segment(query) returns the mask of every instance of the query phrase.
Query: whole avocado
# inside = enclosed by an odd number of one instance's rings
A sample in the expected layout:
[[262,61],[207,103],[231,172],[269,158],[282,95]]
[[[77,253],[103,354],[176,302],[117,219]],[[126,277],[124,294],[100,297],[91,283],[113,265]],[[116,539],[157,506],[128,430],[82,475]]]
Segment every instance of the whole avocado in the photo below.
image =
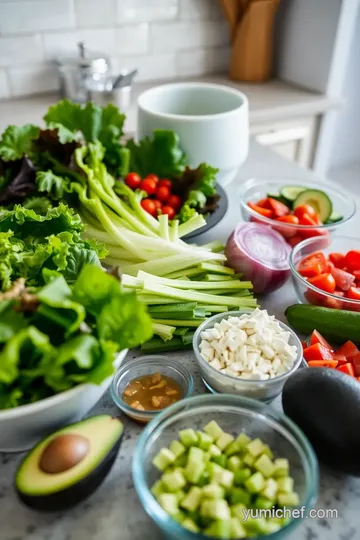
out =
[[309,439],[320,461],[334,468],[351,475],[360,476],[360,384],[358,380],[344,373],[328,368],[305,368],[299,370],[289,377],[283,388],[282,401],[284,411],[304,432]]

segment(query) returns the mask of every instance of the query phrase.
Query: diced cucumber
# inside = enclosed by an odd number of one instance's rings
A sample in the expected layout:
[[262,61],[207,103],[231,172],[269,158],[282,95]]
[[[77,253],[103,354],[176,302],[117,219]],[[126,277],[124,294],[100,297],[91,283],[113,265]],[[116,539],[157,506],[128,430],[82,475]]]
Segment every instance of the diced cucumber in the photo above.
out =
[[175,456],[168,448],[162,448],[159,453],[155,456],[152,462],[152,463],[158,470],[163,471],[170,465],[175,462],[176,457]]
[[219,538],[224,540],[231,539],[231,524],[230,520],[215,520],[204,532],[205,535],[210,537]]
[[193,484],[197,484],[199,481],[205,469],[205,462],[189,461],[188,462],[185,469],[185,476],[189,483]]
[[232,517],[230,520],[230,538],[235,539],[239,539],[246,538],[247,534],[246,531],[241,522],[237,517]]
[[199,532],[200,529],[199,528],[194,522],[194,521],[189,518],[187,518],[182,522],[182,526],[186,529],[190,531],[195,533]]
[[210,456],[220,456],[221,454],[221,450],[214,444],[212,444],[209,448],[208,453],[209,451]]
[[230,509],[227,502],[223,499],[208,499],[202,501],[200,509],[200,513],[202,516],[209,517],[213,519],[226,520],[230,519]]
[[231,456],[240,452],[241,449],[238,444],[236,440],[234,441],[226,447],[225,452],[225,453],[227,456]]
[[276,481],[272,478],[270,478],[266,480],[264,488],[261,491],[261,495],[264,497],[268,498],[269,500],[274,501],[276,497],[276,494],[278,490],[278,485]]
[[180,511],[179,511],[171,517],[177,522],[181,524],[183,523],[186,518],[186,514],[184,512]]
[[169,448],[169,449],[175,456],[177,458],[186,452],[186,448],[185,447],[181,442],[177,440],[173,440],[170,445]]
[[225,497],[225,492],[223,488],[220,485],[216,484],[207,484],[209,485],[205,485],[202,489],[202,494],[204,498],[211,499],[221,499]]
[[273,477],[277,478],[290,475],[289,474],[289,461],[285,458],[277,458],[279,459],[275,459],[274,464],[275,470],[274,468]]
[[253,440],[247,445],[247,450],[250,454],[256,458],[262,454],[264,449],[264,445],[260,439],[258,438],[257,438]]
[[242,432],[239,435],[236,439],[236,441],[235,441],[238,447],[239,451],[244,450],[248,445],[251,441],[251,438],[246,435],[246,434]]
[[235,471],[234,478],[234,484],[237,486],[243,485],[245,481],[249,479],[251,476],[251,472],[250,468],[245,468],[238,471]]
[[259,496],[258,496],[254,502],[254,508],[257,509],[269,510],[270,509],[274,506],[274,502],[266,498]]
[[162,483],[161,479],[154,483],[151,489],[151,493],[155,496],[154,497],[158,498],[159,495],[165,491],[164,487]]
[[215,463],[208,463],[211,480],[211,483],[218,484],[222,485],[223,487],[228,488],[232,487],[234,480],[234,473],[231,471],[223,468]]
[[211,460],[212,461],[217,464],[224,468],[226,468],[227,467],[228,459],[224,454],[220,454],[222,455],[212,457]]
[[223,431],[217,423],[214,420],[210,422],[204,427],[204,431],[209,435],[215,440],[219,438],[224,432]]
[[189,511],[194,511],[199,507],[202,497],[202,489],[196,486],[192,486],[194,487],[191,487],[188,493],[182,500],[180,504],[181,507]]
[[179,504],[181,501],[186,495],[185,491],[181,490],[179,490],[174,494],[177,496],[178,502]]
[[267,523],[267,534],[271,534],[276,532],[280,530],[281,529],[281,525],[275,521],[273,520],[268,520]]
[[196,433],[198,438],[198,446],[203,450],[208,450],[212,444],[214,440],[210,435],[206,433],[201,431],[197,431]]
[[251,499],[251,497],[249,493],[245,489],[237,487],[236,487],[231,490],[231,491],[229,496],[231,505],[235,505],[239,503],[241,503],[247,506],[249,506]]
[[234,437],[231,434],[227,433],[222,433],[218,439],[216,440],[215,445],[219,447],[221,451],[223,451],[234,441]]
[[344,216],[334,211],[333,211],[330,216],[326,222],[326,224],[329,224],[338,222],[342,220],[343,220]]
[[263,454],[267,455],[270,459],[273,459],[274,456],[273,453],[268,445],[264,445],[264,447]]
[[244,466],[245,465],[252,467],[253,466],[256,460],[256,457],[254,456],[249,452],[247,453],[246,453],[243,459]]
[[289,477],[282,477],[277,480],[278,491],[285,492],[289,493],[293,491],[294,486],[294,482],[293,478]]
[[158,496],[158,502],[167,513],[172,516],[177,514],[179,511],[178,504],[178,500],[175,494],[169,493],[163,493]]
[[166,473],[166,472],[162,475],[161,480],[165,487],[165,491],[170,492],[175,492],[181,489],[186,485],[186,481],[183,474],[178,469],[174,469],[176,470]]
[[280,191],[280,195],[287,201],[291,204],[295,201],[299,194],[307,190],[307,188],[303,186],[297,185],[287,185],[282,187]]
[[187,453],[185,453],[181,455],[175,460],[174,465],[176,467],[185,467],[187,463],[187,459],[188,459]]
[[246,480],[244,484],[246,488],[250,493],[254,494],[258,493],[264,488],[265,484],[265,480],[263,476],[260,472],[256,472],[247,480]]
[[324,191],[315,189],[306,189],[297,196],[293,204],[294,208],[301,205],[308,205],[312,207],[316,212],[321,221],[324,223],[329,219],[332,213],[333,209],[332,201],[329,197]]
[[182,443],[185,447],[191,447],[197,444],[198,440],[197,434],[196,434],[195,430],[191,429],[186,429],[179,431],[179,437]]
[[228,465],[229,470],[233,471],[234,472],[239,471],[243,463],[240,457],[236,455],[232,455],[228,460],[227,467]]
[[188,463],[191,462],[201,463],[204,462],[204,451],[199,448],[195,446],[193,446],[189,449],[188,458]]
[[209,482],[210,476],[208,471],[206,470],[204,470],[204,471],[200,477],[197,483],[198,487],[202,487],[208,484]]
[[245,504],[239,503],[235,505],[232,505],[230,509],[231,513],[231,515],[238,518],[241,522],[244,521],[244,520],[246,516],[247,507]]
[[265,518],[261,517],[255,517],[249,516],[247,520],[243,522],[243,526],[244,526],[247,532],[251,532],[261,534],[266,534],[267,530],[267,521]]
[[284,507],[289,507],[298,506],[300,502],[298,494],[294,492],[289,493],[287,492],[278,492],[277,497],[277,501],[279,506]]
[[275,469],[274,465],[270,458],[267,455],[263,454],[255,461],[254,466],[254,468],[262,473],[264,477],[268,478],[272,476]]

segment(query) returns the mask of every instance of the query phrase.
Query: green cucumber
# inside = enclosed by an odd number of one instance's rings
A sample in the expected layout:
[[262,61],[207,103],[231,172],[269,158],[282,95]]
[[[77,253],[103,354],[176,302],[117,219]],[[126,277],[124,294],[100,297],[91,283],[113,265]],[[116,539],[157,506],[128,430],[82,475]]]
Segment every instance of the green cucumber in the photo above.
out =
[[341,344],[348,340],[359,343],[360,339],[360,312],[355,312],[328,308],[303,304],[297,304],[288,307],[284,313],[290,325],[299,332],[308,335],[315,329],[326,338],[337,344]]
[[294,208],[305,204],[310,206],[316,211],[319,218],[324,223],[329,219],[333,211],[333,207],[332,202],[328,195],[324,191],[315,189],[308,189],[301,192],[296,198],[293,205]]
[[286,198],[281,195],[274,193],[267,193],[267,198],[271,198],[284,204],[287,206],[289,206],[289,202]]
[[287,202],[291,206],[300,193],[306,190],[307,188],[303,186],[297,185],[287,185],[282,187],[280,191],[280,196],[282,196]]
[[328,219],[327,218],[326,224],[336,223],[343,220],[344,216],[343,216],[337,212],[333,211]]

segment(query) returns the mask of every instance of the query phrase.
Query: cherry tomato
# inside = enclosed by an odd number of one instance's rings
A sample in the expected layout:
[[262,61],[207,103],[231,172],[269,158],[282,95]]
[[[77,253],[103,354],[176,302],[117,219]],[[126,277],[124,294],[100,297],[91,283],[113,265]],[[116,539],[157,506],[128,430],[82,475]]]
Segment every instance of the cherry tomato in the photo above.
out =
[[157,185],[159,181],[159,177],[157,175],[153,174],[148,174],[145,178],[145,179],[149,179],[154,180]]
[[140,185],[140,189],[144,191],[149,195],[153,195],[156,193],[156,189],[157,185],[155,181],[155,180],[152,179],[147,177],[148,178],[143,179]]
[[329,260],[333,263],[335,267],[340,268],[344,268],[345,266],[345,257],[342,253],[338,253],[334,252],[329,254]]
[[164,186],[161,186],[157,188],[156,193],[156,198],[165,203],[167,202],[170,196],[170,191],[168,187]]
[[308,214],[306,213],[305,212],[299,220],[300,225],[315,226],[317,225],[316,221]]
[[327,273],[323,273],[321,274],[316,276],[308,279],[308,282],[314,286],[326,292],[331,294],[335,291],[336,285],[335,279],[334,278],[331,274]]
[[141,178],[139,174],[135,172],[131,172],[127,174],[125,178],[125,184],[130,188],[133,190],[134,190],[138,189],[141,183]]
[[251,209],[255,211],[259,214],[263,216],[268,218],[272,218],[273,217],[273,213],[272,210],[258,206],[252,202],[250,201],[249,200],[248,205]]
[[156,199],[154,199],[153,202],[155,206],[156,214],[160,211],[161,211],[162,205],[161,201],[160,201]]
[[260,207],[264,208],[271,209],[269,205],[269,198],[265,198],[256,202],[255,204]]
[[170,220],[171,220],[175,217],[176,213],[174,209],[170,206],[166,205],[162,207],[162,214],[167,214]]
[[317,252],[307,256],[301,260],[298,266],[298,272],[304,277],[313,277],[322,274],[326,272],[327,266],[326,258],[322,252]]
[[297,217],[289,214],[290,215],[283,216],[276,218],[276,222],[280,222],[286,224],[282,227],[274,227],[274,229],[278,231],[284,238],[289,239],[293,237],[297,234],[297,231],[295,227],[289,227],[286,225],[297,225],[299,221]]
[[290,215],[287,215],[276,218],[276,222],[277,221],[285,223],[292,224],[296,225],[299,224],[299,220],[296,216],[292,215],[288,214]]
[[161,179],[158,184],[158,187],[167,187],[170,191],[172,188],[172,182],[168,179]]
[[353,271],[353,274],[356,280],[360,280],[360,270],[357,270]]
[[355,300],[360,300],[360,288],[354,287],[350,287],[350,288],[347,293],[347,298],[349,298]]
[[311,217],[317,216],[317,212],[316,211],[312,206],[305,204],[298,206],[294,209],[294,215],[295,215],[300,219],[302,218],[305,213]]
[[327,261],[327,266],[326,271],[329,273],[331,273],[334,268],[335,268],[334,264],[330,261]]
[[295,247],[298,244],[303,240],[301,236],[297,235],[296,235],[291,238],[288,238],[288,243],[291,247]]
[[349,291],[350,288],[353,287],[354,281],[355,281],[355,277],[351,274],[341,269],[337,268],[334,267],[331,271],[331,273],[335,280],[337,288],[342,290],[343,291]]
[[275,217],[280,217],[288,215],[290,212],[290,210],[286,205],[279,201],[270,197],[268,199],[268,204],[270,209],[272,210]]
[[142,200],[140,204],[144,210],[155,217],[156,217],[156,207],[153,200],[149,199],[150,198],[146,198]]
[[345,259],[345,265],[350,272],[357,271],[355,270],[360,270],[360,251],[358,250],[351,250],[346,254]]
[[178,211],[180,208],[182,204],[181,198],[177,195],[171,195],[168,200],[168,205],[172,207],[176,210]]

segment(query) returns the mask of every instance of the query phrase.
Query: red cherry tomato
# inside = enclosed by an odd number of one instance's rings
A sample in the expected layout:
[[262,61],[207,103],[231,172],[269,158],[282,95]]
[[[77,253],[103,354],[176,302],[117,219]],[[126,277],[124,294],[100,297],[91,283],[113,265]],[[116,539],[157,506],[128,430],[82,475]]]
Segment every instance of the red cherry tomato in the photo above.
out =
[[142,200],[140,204],[144,210],[155,217],[157,213],[156,211],[156,207],[153,200],[146,198]]
[[148,174],[145,178],[145,179],[149,179],[154,180],[157,185],[159,181],[159,177],[157,175],[153,174]]
[[177,195],[171,195],[168,200],[168,205],[172,207],[176,210],[179,210],[182,204],[181,198]]
[[170,196],[170,190],[168,187],[164,186],[159,186],[156,191],[156,198],[163,202],[167,202]]
[[155,206],[156,211],[161,210],[162,206],[161,200],[160,202],[158,199],[154,199],[153,202]]
[[141,178],[139,174],[134,172],[131,172],[127,174],[125,178],[125,184],[130,188],[133,190],[134,190],[138,189],[141,183]]
[[290,224],[295,224],[295,225],[299,224],[299,220],[296,216],[292,215],[288,214],[290,215],[287,215],[276,218],[276,222],[277,221]]
[[305,257],[301,260],[298,266],[298,271],[302,276],[307,277],[313,277],[321,274],[326,272],[327,266],[326,258],[322,252],[316,252]]
[[283,227],[280,226],[272,227],[276,230],[281,234],[284,238],[289,239],[293,237],[297,234],[297,231],[295,227],[289,227],[286,225],[296,225],[300,222],[299,221],[297,217],[291,214],[279,217],[274,221],[284,223]]
[[349,298],[355,300],[360,300],[360,288],[354,287],[350,287],[350,288],[347,293],[347,298]]
[[143,179],[140,185],[140,189],[144,191],[149,195],[153,195],[156,193],[156,189],[157,185],[155,181],[153,179],[149,178],[144,178],[146,179]]
[[172,188],[172,182],[168,179],[161,179],[158,184],[158,187],[167,187],[170,191]]
[[268,204],[270,209],[272,210],[275,217],[281,217],[289,214],[290,210],[288,206],[287,206],[281,202],[269,197],[268,200]]
[[333,263],[335,267],[339,268],[343,268],[346,266],[345,263],[345,257],[342,253],[338,253],[334,252],[329,254],[329,261]]
[[305,212],[299,220],[300,225],[315,226],[317,225],[316,221],[308,214],[306,213]]
[[287,242],[291,247],[295,247],[298,244],[303,240],[300,235],[296,235],[291,238],[288,238]]
[[176,213],[174,209],[170,206],[166,205],[162,207],[162,214],[167,214],[169,219],[170,220],[171,220],[175,217]]
[[294,215],[295,215],[300,219],[302,218],[304,214],[306,214],[311,217],[313,217],[317,216],[317,212],[316,211],[312,206],[305,204],[298,206],[294,209]]
[[350,288],[353,287],[354,281],[355,281],[355,277],[351,274],[341,269],[337,268],[334,267],[331,271],[331,273],[335,280],[337,288],[342,290],[343,291],[349,291]]
[[352,272],[358,270],[360,270],[360,251],[358,250],[351,250],[346,254],[345,259],[345,266],[347,267],[348,271]]
[[316,276],[309,279],[308,280],[309,283],[325,292],[330,293],[332,294],[335,290],[336,286],[336,283],[334,278],[331,274],[327,273],[323,273],[321,274]]

